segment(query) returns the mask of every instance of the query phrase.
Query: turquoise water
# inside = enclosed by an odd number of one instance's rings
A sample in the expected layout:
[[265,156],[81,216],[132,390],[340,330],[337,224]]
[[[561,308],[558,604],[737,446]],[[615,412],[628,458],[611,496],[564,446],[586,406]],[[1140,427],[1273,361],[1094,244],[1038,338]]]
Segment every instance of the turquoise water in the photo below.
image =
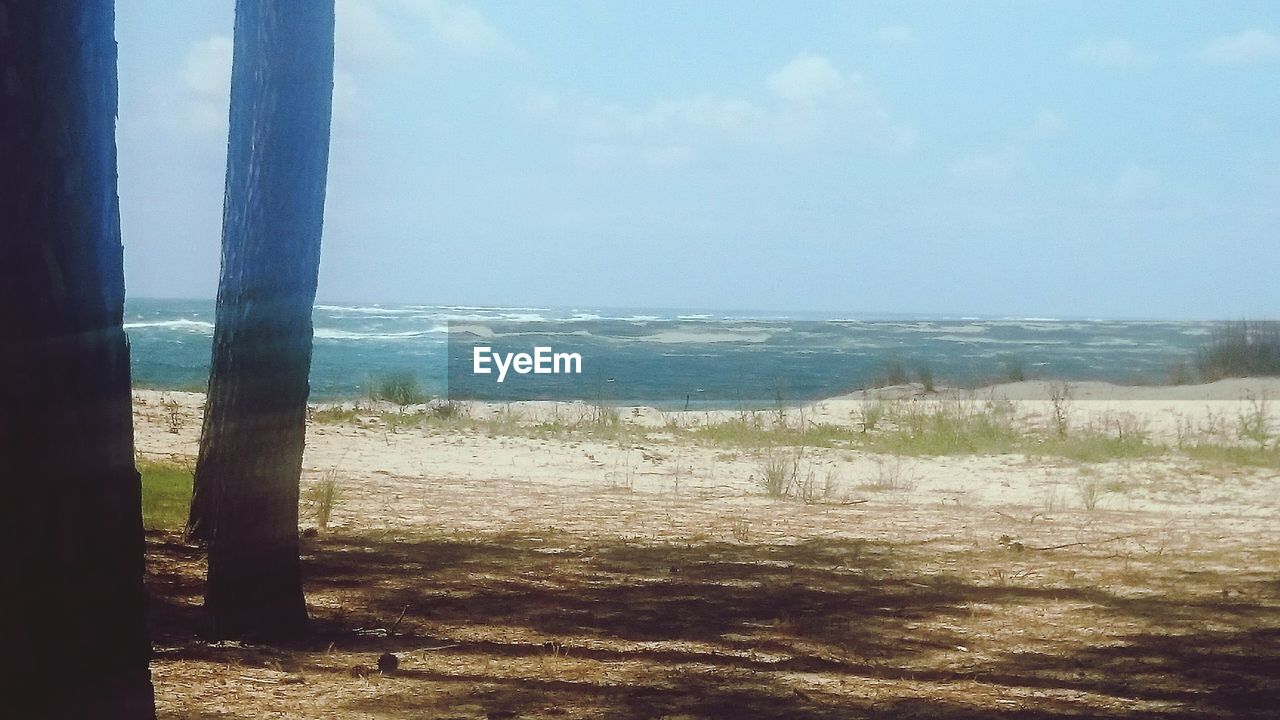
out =
[[[938,384],[975,385],[1004,379],[1010,362],[1021,366],[1028,378],[1131,382],[1165,380],[1173,363],[1190,360],[1213,332],[1213,322],[1070,320],[1043,318],[976,318],[791,315],[688,310],[318,304],[314,311],[315,347],[311,378],[313,399],[338,399],[365,396],[370,378],[402,373],[414,375],[429,394],[446,395],[449,383],[450,326],[454,328],[455,361],[471,350],[459,337],[482,338],[493,347],[529,350],[535,343],[583,353],[583,376],[557,379],[538,388],[534,396],[676,406],[689,404],[726,406],[805,401],[856,390],[884,377],[890,364],[898,361],[914,377],[919,364],[927,363]],[[172,389],[204,389],[213,329],[213,301],[135,299],[127,302],[125,326],[132,343],[134,385]],[[520,388],[514,383],[502,387],[498,397],[520,398]]]

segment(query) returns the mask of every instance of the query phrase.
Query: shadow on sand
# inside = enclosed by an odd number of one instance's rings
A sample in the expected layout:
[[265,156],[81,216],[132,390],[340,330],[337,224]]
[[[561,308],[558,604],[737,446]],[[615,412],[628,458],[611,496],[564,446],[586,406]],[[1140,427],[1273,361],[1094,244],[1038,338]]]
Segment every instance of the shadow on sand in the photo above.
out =
[[[350,682],[344,670],[318,660],[336,651],[373,657],[386,648],[401,654],[404,665],[382,696],[346,699],[347,711],[390,717],[585,718],[846,718],[1275,717],[1280,704],[1280,582],[1257,582],[1231,597],[1122,596],[1091,587],[989,586],[963,582],[928,562],[929,548],[852,540],[814,540],[794,545],[646,545],[613,539],[492,535],[474,539],[417,539],[338,536],[309,541],[304,560],[315,636],[304,644],[268,649],[212,647],[200,641],[201,554],[168,538],[153,537],[149,548],[154,634],[167,659],[244,663],[253,653],[276,653],[323,681]],[[1049,637],[1033,638],[1012,648],[994,640],[981,648],[971,629],[982,609],[1052,605],[1083,608]],[[391,639],[363,636],[358,629],[388,626],[404,611],[404,619]],[[1075,637],[1075,622],[1108,629],[1104,636]]]

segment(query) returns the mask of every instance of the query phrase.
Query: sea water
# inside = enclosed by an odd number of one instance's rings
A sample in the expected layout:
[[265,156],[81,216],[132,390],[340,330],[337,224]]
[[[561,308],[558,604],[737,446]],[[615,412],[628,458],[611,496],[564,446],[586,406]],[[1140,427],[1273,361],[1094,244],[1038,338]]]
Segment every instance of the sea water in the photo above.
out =
[[[445,396],[450,388],[449,353],[471,352],[461,337],[480,338],[496,349],[547,346],[582,353],[583,372],[538,389],[537,397],[668,407],[731,407],[803,402],[855,391],[885,381],[897,365],[914,381],[926,365],[937,385],[974,386],[1016,377],[1125,382],[1164,381],[1175,364],[1192,361],[1213,332],[1213,322],[986,317],[896,316],[730,312],[695,309],[497,307],[373,304],[316,304],[313,316],[315,335],[310,391],[314,400],[337,400],[366,396],[371,381],[393,375],[412,375],[428,395]],[[131,341],[135,386],[202,391],[206,383],[214,320],[213,301],[132,299],[126,305],[125,327]],[[512,394],[506,399],[522,399],[518,385],[503,383]]]

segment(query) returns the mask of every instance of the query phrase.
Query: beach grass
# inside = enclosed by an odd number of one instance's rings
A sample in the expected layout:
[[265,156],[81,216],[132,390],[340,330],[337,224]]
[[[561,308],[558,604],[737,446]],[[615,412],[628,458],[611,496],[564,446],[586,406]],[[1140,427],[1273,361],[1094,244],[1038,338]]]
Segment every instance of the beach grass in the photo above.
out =
[[315,517],[319,530],[327,530],[335,508],[342,499],[345,493],[339,482],[337,469],[331,467],[323,473],[321,478],[303,492],[303,498],[307,506],[308,513]]
[[425,403],[428,399],[416,377],[408,372],[395,372],[384,376],[371,378],[369,382],[368,391],[370,399],[374,401],[386,401],[401,406]]
[[1190,458],[1209,463],[1267,468],[1280,470],[1280,447],[1273,445],[1268,448],[1207,443],[1200,443],[1183,447],[1182,452]]
[[[538,414],[516,405],[477,407],[462,404],[428,405],[414,408],[360,407],[342,406],[315,410],[312,420],[326,424],[346,424],[392,432],[417,429],[435,433],[473,433],[496,437],[519,437],[547,440],[653,443],[685,442],[762,454],[772,448],[827,448],[909,457],[1008,455],[1060,459],[1081,463],[1098,463],[1178,454],[1204,462],[1272,468],[1280,465],[1280,456],[1270,427],[1242,412],[1240,440],[1203,437],[1173,446],[1152,437],[1141,419],[1120,412],[1073,427],[1068,421],[1069,399],[1053,406],[1047,419],[1020,417],[1013,403],[987,398],[933,398],[922,400],[865,400],[861,422],[842,423],[811,420],[802,408],[778,411],[745,411],[717,416],[695,414],[657,426],[633,420],[624,409],[571,404]],[[1259,404],[1253,415],[1265,417],[1266,409]],[[1264,430],[1245,433],[1256,425]]]
[[745,418],[735,418],[721,422],[708,423],[682,429],[684,433],[697,441],[711,445],[748,448],[770,446],[815,447],[833,448],[854,446],[859,440],[855,428],[825,423],[781,423],[767,424],[757,419]]
[[881,430],[867,433],[864,438],[868,448],[884,454],[905,455],[1005,454],[1017,451],[1026,438],[1015,425],[1011,407],[1005,404],[961,401],[920,403],[900,403],[889,408]]
[[187,521],[192,493],[193,478],[190,468],[176,463],[146,460],[138,462],[137,466],[142,478],[142,510],[144,527],[148,530],[174,530],[182,528]]
[[1224,324],[1215,330],[1211,340],[1198,353],[1196,364],[1202,381],[1209,382],[1231,377],[1270,376],[1280,375],[1280,321],[1248,321],[1242,320]]

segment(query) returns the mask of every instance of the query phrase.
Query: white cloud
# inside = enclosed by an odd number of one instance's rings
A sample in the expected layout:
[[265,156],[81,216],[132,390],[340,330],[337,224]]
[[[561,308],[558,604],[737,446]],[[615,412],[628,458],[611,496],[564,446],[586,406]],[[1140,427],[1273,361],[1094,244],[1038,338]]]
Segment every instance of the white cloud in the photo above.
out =
[[[685,99],[658,101],[645,110],[633,111],[619,105],[587,101],[575,109],[569,110],[575,114],[577,127],[587,135],[604,137],[625,136],[641,137],[695,130],[730,134],[750,130],[763,118],[759,109],[745,101],[717,98],[710,96],[699,96]],[[551,108],[563,107],[556,100]]]
[[1150,200],[1155,196],[1161,186],[1161,177],[1159,173],[1151,169],[1137,165],[1129,165],[1121,170],[1112,182],[1110,193],[1113,200],[1122,204],[1134,204]]
[[339,0],[336,5],[335,50],[337,64],[357,68],[383,67],[396,64],[407,58],[410,53],[410,45],[400,37],[391,20],[375,0]]
[[202,96],[225,95],[229,92],[233,45],[229,37],[219,35],[194,43],[189,50],[184,62],[183,77],[187,89]]
[[1149,67],[1155,63],[1155,55],[1139,48],[1129,41],[1121,38],[1113,38],[1105,41],[1087,41],[1077,48],[1072,56],[1076,61],[1097,67],[1131,69],[1139,69]]
[[918,37],[912,28],[903,26],[890,26],[880,28],[876,33],[876,37],[883,43],[890,45],[903,45],[912,44],[918,41]]
[[232,42],[230,37],[216,35],[195,43],[190,47],[184,60],[181,73],[181,95],[187,130],[200,134],[220,134],[225,136],[228,122],[232,51]]
[[770,75],[765,83],[773,93],[784,100],[792,102],[813,102],[838,92],[844,85],[845,80],[840,72],[824,57],[812,55],[801,55]]
[[449,47],[459,50],[476,53],[488,53],[507,49],[507,42],[503,37],[484,17],[478,10],[467,5],[439,0],[418,0],[412,3],[423,14],[437,39]]
[[472,5],[452,0],[337,0],[337,50],[339,61],[361,68],[394,65],[409,56],[417,38],[427,34],[438,45],[458,54],[480,56],[514,52],[514,45]]
[[381,4],[394,6],[425,22],[430,33],[440,44],[454,51],[476,55],[498,54],[512,51],[514,47],[506,37],[486,19],[482,13],[471,5],[450,0],[379,0]]
[[966,181],[1004,182],[1027,170],[1031,166],[1027,157],[1035,145],[1052,140],[1065,134],[1070,130],[1065,120],[1051,110],[1043,109],[1028,124],[1012,132],[1007,142],[993,151],[974,153],[958,159],[951,164],[950,171],[954,177]]
[[661,100],[639,109],[593,100],[570,101],[544,91],[529,91],[516,100],[527,115],[563,123],[579,139],[573,143],[572,158],[583,165],[596,166],[625,161],[661,166],[684,164],[697,154],[698,147],[716,143],[772,143],[809,144],[844,141],[868,149],[892,152],[908,151],[914,143],[914,131],[895,120],[860,75],[840,72],[826,57],[802,54],[763,79],[764,99],[754,100],[703,95]]
[[334,125],[354,125],[365,111],[366,103],[361,87],[362,79],[375,72],[405,66],[412,57],[416,38],[427,35],[451,52],[462,54],[483,55],[510,49],[510,44],[477,10],[465,4],[443,0],[336,0],[334,106]]
[[779,139],[794,143],[812,142],[822,138],[845,138],[867,147],[894,152],[910,151],[915,141],[914,129],[896,122],[874,91],[859,73],[842,73],[824,58],[804,54],[769,76],[767,85],[779,101],[771,108],[773,134]]
[[1266,31],[1254,28],[1232,35],[1218,37],[1205,46],[1200,53],[1201,57],[1209,63],[1222,65],[1264,63],[1280,60],[1280,37]]

